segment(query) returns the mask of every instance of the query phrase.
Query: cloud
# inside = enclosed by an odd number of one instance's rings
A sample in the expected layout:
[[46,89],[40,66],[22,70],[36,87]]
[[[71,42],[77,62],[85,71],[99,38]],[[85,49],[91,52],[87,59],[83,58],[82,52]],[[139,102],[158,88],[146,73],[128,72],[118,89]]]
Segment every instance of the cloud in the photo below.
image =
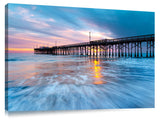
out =
[[22,7],[17,7],[17,11],[19,11],[18,14],[23,15],[25,15],[29,13],[29,10]]
[[[142,12],[134,11],[114,10],[100,9],[82,8],[60,7],[52,6],[38,6],[14,4],[10,4],[8,8],[9,8],[8,13],[8,28],[9,32],[10,40],[9,42],[13,44],[13,39],[16,44],[16,40],[20,41],[27,41],[33,44],[35,43],[40,43],[40,41],[46,41],[52,45],[57,41],[61,44],[67,44],[80,42],[84,42],[88,41],[88,33],[92,31],[92,40],[96,39],[111,38],[126,37],[136,35],[154,34],[154,12]],[[24,42],[19,42],[22,44]]]
[[34,10],[38,7],[35,6],[30,7],[33,9],[31,10]]

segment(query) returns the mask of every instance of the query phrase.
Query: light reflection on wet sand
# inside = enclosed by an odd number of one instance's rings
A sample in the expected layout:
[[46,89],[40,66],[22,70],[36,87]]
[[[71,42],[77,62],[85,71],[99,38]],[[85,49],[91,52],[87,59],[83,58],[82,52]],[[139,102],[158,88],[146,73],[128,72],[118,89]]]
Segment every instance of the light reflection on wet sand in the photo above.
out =
[[99,61],[100,62],[101,61],[95,60],[93,61],[94,65],[94,69],[95,73],[94,72],[95,76],[94,74],[95,80],[94,78],[93,84],[103,84],[107,82],[105,80],[104,82],[101,78],[103,77],[101,73],[101,71],[102,67],[98,65],[100,65]]
[[[25,64],[27,65],[21,64],[17,64],[16,67],[18,68],[20,68],[15,71],[9,71],[9,79],[13,79],[17,81],[18,82],[20,82],[24,80],[23,85],[26,86],[43,85],[48,84],[48,82],[44,80],[48,77],[51,77],[56,76],[52,82],[57,82],[57,81],[63,84],[82,84],[74,80],[74,76],[75,77],[81,81],[84,81],[83,84],[103,84],[107,82],[102,80],[103,75],[101,74],[102,68],[102,66],[100,66],[99,60],[89,60],[91,61],[79,62],[74,62],[76,63],[70,62],[66,62],[48,63],[41,63],[34,65],[36,64]],[[88,64],[88,67],[83,69],[76,68],[72,68],[72,66],[81,66]],[[83,77],[80,76],[83,75],[88,74],[85,72],[88,72],[90,78],[88,79],[90,80],[83,80]],[[63,77],[65,76],[70,76],[70,79]],[[39,79],[44,79],[43,81],[39,82]]]
[[[140,60],[136,59],[128,60],[107,59],[82,57],[62,57],[60,56],[56,58],[54,56],[50,56],[49,55],[50,59],[43,61],[36,62],[32,61],[20,62],[9,62],[9,69],[8,96],[9,106],[9,111],[17,111],[40,110],[64,110],[87,109],[96,109],[127,108],[131,108],[154,107],[154,59],[144,60]],[[59,59],[54,62],[50,61],[53,59]],[[42,55],[37,57],[43,57]],[[45,57],[42,59],[46,59],[46,55]]]

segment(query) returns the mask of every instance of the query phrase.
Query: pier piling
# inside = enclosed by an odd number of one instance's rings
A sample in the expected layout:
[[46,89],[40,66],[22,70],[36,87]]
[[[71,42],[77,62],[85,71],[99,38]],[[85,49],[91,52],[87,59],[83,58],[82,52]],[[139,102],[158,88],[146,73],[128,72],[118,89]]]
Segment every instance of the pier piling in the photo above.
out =
[[[100,56],[104,56],[109,58],[112,57],[135,57],[153,57],[155,56],[154,39],[154,34],[151,34],[149,35],[135,36],[122,38],[112,39],[106,39],[98,40],[87,42],[74,44],[57,46],[50,47],[46,47],[34,48],[34,53],[37,54],[44,54],[61,55],[79,55],[92,56],[96,56],[96,57]],[[146,56],[143,55],[143,54],[146,50]]]

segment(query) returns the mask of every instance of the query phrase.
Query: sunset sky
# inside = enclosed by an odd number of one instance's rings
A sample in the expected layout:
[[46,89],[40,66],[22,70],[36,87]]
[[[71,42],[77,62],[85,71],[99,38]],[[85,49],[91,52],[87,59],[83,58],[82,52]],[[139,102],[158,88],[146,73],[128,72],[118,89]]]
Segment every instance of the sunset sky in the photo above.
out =
[[8,30],[8,48],[9,52],[33,52],[33,47],[48,46],[50,47],[53,46],[57,43],[57,45],[61,45],[77,43],[82,42],[88,42],[89,38],[88,39],[89,32],[91,32],[92,40],[95,40],[107,38],[112,38],[127,37],[131,36],[138,35],[154,34],[154,12],[141,12],[135,11],[113,10],[101,9],[81,8],[67,7],[45,6],[34,5],[12,4],[8,4],[8,11],[6,11],[6,16],[8,12],[8,22],[6,18],[6,24],[8,23],[8,28],[5,29]]

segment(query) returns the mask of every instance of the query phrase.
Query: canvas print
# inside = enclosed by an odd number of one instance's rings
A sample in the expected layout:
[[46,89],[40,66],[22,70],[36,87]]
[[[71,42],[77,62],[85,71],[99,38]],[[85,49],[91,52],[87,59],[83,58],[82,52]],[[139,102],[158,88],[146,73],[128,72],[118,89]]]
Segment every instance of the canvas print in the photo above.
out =
[[154,66],[155,46],[154,23],[154,12],[144,11],[115,10],[109,9],[85,8],[70,7],[37,5],[17,4],[6,4],[5,31],[6,31],[5,46],[6,44],[5,53],[6,74],[5,83],[5,104],[6,110],[10,112],[23,111],[44,111],[67,110],[81,110],[104,109],[120,109],[143,108],[154,108]]

